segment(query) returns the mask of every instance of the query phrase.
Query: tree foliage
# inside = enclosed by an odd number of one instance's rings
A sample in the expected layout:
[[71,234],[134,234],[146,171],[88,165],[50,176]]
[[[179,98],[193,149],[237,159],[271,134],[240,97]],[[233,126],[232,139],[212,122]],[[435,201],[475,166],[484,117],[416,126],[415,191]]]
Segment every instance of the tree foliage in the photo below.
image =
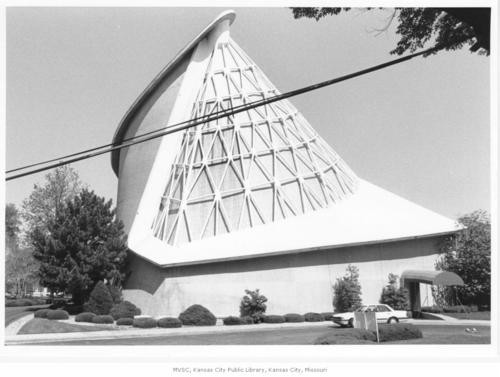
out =
[[347,271],[345,276],[337,279],[333,287],[334,297],[332,302],[336,312],[344,312],[353,311],[362,306],[361,293],[361,286],[359,282],[359,271],[357,267],[349,264],[346,270]]
[[403,287],[398,287],[398,276],[394,274],[390,273],[388,276],[388,284],[383,288],[379,302],[383,304],[387,304],[396,310],[409,310],[409,302],[408,291]]
[[488,213],[482,210],[478,210],[459,218],[458,223],[466,227],[455,235],[444,240],[440,248],[441,256],[436,264],[436,269],[454,272],[462,278],[465,284],[464,286],[450,287],[445,287],[439,291],[439,298],[443,299],[444,303],[453,305],[460,304],[486,306],[490,306],[491,284],[491,225]]
[[63,291],[72,294],[74,303],[81,304],[88,297],[90,292],[98,281],[108,280],[115,285],[120,285],[124,275],[124,268],[127,249],[122,223],[116,220],[111,200],[106,202],[104,198],[99,197],[93,192],[84,189],[75,197],[67,202],[58,212],[53,220],[49,219],[46,229],[35,228],[32,237],[35,258],[40,261],[40,273],[41,283],[52,291]]
[[94,288],[92,290],[88,301],[85,305],[85,310],[89,312],[93,313],[97,315],[105,315],[109,314],[113,306],[113,299],[111,294],[106,285],[102,281],[98,281]]
[[[434,46],[446,46],[444,50],[454,50],[459,49],[466,45],[470,46],[470,51],[489,54],[490,46],[490,8],[394,8],[387,25],[383,30],[388,28],[393,19],[397,19],[396,33],[401,36],[391,54],[401,55],[407,52],[413,52],[423,47],[428,42],[433,42]],[[313,18],[318,21],[322,18],[351,10],[351,8],[291,8],[295,18]],[[369,10],[374,8],[366,8]]]
[[6,257],[5,263],[6,279],[6,290],[11,292],[18,297],[24,296],[31,292],[37,284],[38,280],[38,275],[39,265],[34,257],[31,249],[27,248],[19,248],[16,246]]
[[14,204],[8,203],[5,207],[5,224],[6,246],[6,254],[8,254],[12,251],[17,248],[20,229],[21,223],[20,216],[19,212]]
[[40,233],[47,234],[48,230],[48,225],[56,219],[57,214],[63,210],[67,201],[71,199],[80,192],[83,186],[76,171],[67,165],[65,165],[55,169],[45,176],[45,181],[43,185],[35,184],[33,190],[28,198],[23,201],[22,208],[22,216],[25,221],[27,239],[28,243],[33,243],[32,237],[35,232]]

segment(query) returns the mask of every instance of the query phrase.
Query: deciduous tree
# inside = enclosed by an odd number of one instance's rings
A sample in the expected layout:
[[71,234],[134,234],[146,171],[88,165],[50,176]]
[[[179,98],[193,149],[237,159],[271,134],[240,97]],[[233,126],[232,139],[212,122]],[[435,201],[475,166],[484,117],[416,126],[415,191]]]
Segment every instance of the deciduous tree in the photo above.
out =
[[[391,54],[401,55],[408,51],[413,52],[423,47],[428,42],[438,45],[446,45],[445,50],[454,50],[459,49],[466,45],[470,46],[470,51],[489,54],[490,48],[490,8],[396,8],[392,11],[385,28],[379,31],[387,29],[392,21],[397,19],[396,33],[401,36]],[[313,18],[318,21],[322,18],[351,10],[351,8],[292,8],[294,18]],[[374,8],[365,8],[369,10]]]
[[361,293],[361,286],[359,282],[359,272],[358,268],[352,265],[348,265],[346,276],[337,279],[333,287],[334,297],[332,302],[336,312],[342,312],[353,311],[362,306]]
[[441,256],[436,265],[436,269],[454,272],[463,279],[465,286],[450,287],[440,290],[441,296],[447,304],[472,304],[484,306],[490,306],[491,284],[491,225],[488,213],[482,210],[478,210],[459,218],[457,222],[467,228],[444,240],[440,248]]

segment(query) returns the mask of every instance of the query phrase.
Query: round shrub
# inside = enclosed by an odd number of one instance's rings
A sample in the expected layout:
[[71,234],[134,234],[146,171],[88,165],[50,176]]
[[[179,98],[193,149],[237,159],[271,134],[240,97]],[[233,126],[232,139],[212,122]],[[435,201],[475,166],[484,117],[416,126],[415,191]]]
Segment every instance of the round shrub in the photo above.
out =
[[73,304],[71,305],[67,305],[61,308],[67,311],[70,315],[76,315],[81,313],[84,312],[83,305],[77,305]]
[[250,316],[244,316],[239,318],[241,318],[241,319],[244,323],[245,324],[253,324],[255,323],[253,318]]
[[209,310],[204,307],[200,305],[192,305],[179,315],[179,318],[183,325],[202,326],[214,326],[216,323],[216,318]]
[[134,319],[132,318],[121,318],[116,321],[116,325],[121,326],[132,326],[133,324]]
[[148,317],[142,317],[138,318],[133,319],[133,327],[142,328],[153,328],[157,327],[157,322],[154,318]]
[[334,313],[332,312],[324,312],[320,314],[323,316],[323,317],[325,321],[332,321],[334,316]]
[[304,316],[306,322],[319,322],[324,321],[324,317],[320,314],[318,313],[308,312],[310,313],[306,313]]
[[289,313],[284,316],[286,322],[294,322],[292,323],[300,322],[304,322],[305,320],[304,316],[299,314],[293,313]]
[[422,338],[423,334],[419,328],[411,324],[406,324],[398,323],[396,324],[381,324],[378,326],[379,330],[379,341],[383,342],[386,341],[404,340]]
[[234,316],[229,316],[223,319],[223,324],[226,325],[241,325],[246,324],[245,320],[242,319],[242,318]]
[[138,308],[132,303],[128,301],[124,301],[114,305],[111,309],[109,313],[112,317],[116,320],[120,318],[134,318],[134,316],[140,315],[142,311]]
[[35,310],[34,317],[37,318],[47,318],[47,315],[49,311],[52,311],[49,309],[40,309],[36,311]]
[[38,304],[35,300],[29,299],[14,299],[12,300],[6,300],[5,302],[5,306],[8,307],[14,307],[29,306],[38,305]]
[[165,328],[177,328],[182,327],[182,323],[178,318],[168,317],[163,317],[165,318],[160,318],[157,322],[158,327]]
[[329,344],[372,344],[377,341],[376,336],[373,332],[363,329],[350,328],[348,329],[336,329],[325,334],[317,338],[314,342],[314,344],[328,345]]
[[266,315],[264,318],[264,323],[284,323],[285,321],[285,317],[280,315]]
[[89,300],[85,305],[85,311],[89,311],[98,315],[107,315],[110,311],[113,306],[113,300],[111,295],[108,289],[105,284],[101,281],[99,281],[91,292]]
[[47,314],[46,318],[50,320],[64,320],[69,319],[69,313],[63,310],[58,309],[56,310],[49,310]]
[[92,322],[96,324],[110,324],[114,323],[113,317],[112,317],[109,315],[97,315],[93,317]]
[[77,315],[76,314],[75,321],[78,322],[85,322],[92,323],[95,316],[97,316],[93,313],[89,312],[84,312]]

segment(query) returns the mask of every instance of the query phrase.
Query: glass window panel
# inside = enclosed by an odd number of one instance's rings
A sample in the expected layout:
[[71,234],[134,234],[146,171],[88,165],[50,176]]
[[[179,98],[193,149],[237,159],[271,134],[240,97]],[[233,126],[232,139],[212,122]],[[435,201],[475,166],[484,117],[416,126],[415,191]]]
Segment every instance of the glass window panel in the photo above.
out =
[[229,225],[233,231],[234,230],[238,229],[238,222],[240,217],[244,202],[244,191],[232,194],[231,195],[223,196],[222,200],[222,204],[225,210],[225,212],[228,218]]
[[211,176],[212,180],[217,188],[220,187],[220,186],[223,176],[227,163],[223,162],[221,163],[211,164],[208,166],[208,170]]
[[268,154],[264,154],[256,156],[256,161],[266,170],[264,170],[271,179],[274,175],[274,165],[273,163],[274,159],[274,155],[271,153],[266,153]]
[[281,189],[290,203],[296,211],[302,212],[302,204],[299,185],[297,181],[292,181],[292,182],[285,184],[281,185]]
[[213,194],[213,189],[206,173],[205,169],[204,167],[201,173],[195,183],[191,192],[190,197],[191,198],[195,198],[209,194]]
[[226,174],[222,183],[221,190],[223,192],[230,190],[242,188],[243,186],[242,182],[239,180],[231,164],[230,164],[227,170]]
[[305,179],[305,184],[312,192],[317,200],[319,205],[323,206],[326,204],[326,200],[324,194],[323,195],[322,185],[318,177],[316,176],[309,178]]
[[215,235],[216,234],[215,223],[215,207],[213,207],[210,212],[210,214],[208,220],[207,225],[204,231],[202,239],[203,238],[210,237]]
[[185,210],[186,214],[188,220],[190,233],[193,240],[200,239],[201,237],[201,232],[203,231],[203,227],[213,206],[213,199],[208,200],[191,202],[187,205]]
[[277,179],[281,181],[287,179],[295,177],[295,174],[286,166],[281,161],[280,153],[279,155],[278,153],[275,163],[276,170],[275,175]]
[[255,204],[264,218],[267,223],[273,221],[273,188],[270,184],[267,188],[252,190],[251,195],[253,199]]
[[251,187],[263,184],[264,183],[268,183],[269,181],[264,174],[260,167],[253,161],[250,166],[250,169],[248,178],[250,186]]

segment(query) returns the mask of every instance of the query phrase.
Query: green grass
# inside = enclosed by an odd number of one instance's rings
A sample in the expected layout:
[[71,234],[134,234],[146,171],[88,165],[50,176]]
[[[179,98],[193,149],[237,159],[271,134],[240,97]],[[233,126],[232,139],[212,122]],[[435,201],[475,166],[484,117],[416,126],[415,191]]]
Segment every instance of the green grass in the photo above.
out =
[[463,313],[444,313],[442,314],[448,316],[453,317],[459,319],[483,320],[491,320],[491,313],[488,311],[481,312],[477,311],[479,312]]
[[28,322],[19,330],[18,334],[33,334],[56,333],[83,332],[111,330],[114,328],[112,327],[93,326],[79,325],[73,324],[51,320],[44,319],[40,318],[34,318]]
[[23,317],[36,311],[36,310],[49,307],[49,305],[38,305],[36,306],[14,307],[6,307],[5,310],[5,326],[7,326],[11,323],[18,319]]
[[[324,326],[312,328],[274,329],[245,332],[237,332],[213,334],[163,336],[140,338],[129,338],[51,342],[50,345],[312,345],[315,339],[325,334],[338,332],[343,330],[328,324]],[[423,331],[423,338],[403,341],[394,341],[381,343],[377,346],[396,344],[490,344],[490,328],[486,326],[478,327],[479,333],[475,334],[470,334],[464,331],[469,326],[461,325],[454,326],[446,325],[417,325]],[[363,344],[361,342],[348,344]],[[336,347],[334,345],[322,347]],[[367,344],[378,345],[371,342]]]

